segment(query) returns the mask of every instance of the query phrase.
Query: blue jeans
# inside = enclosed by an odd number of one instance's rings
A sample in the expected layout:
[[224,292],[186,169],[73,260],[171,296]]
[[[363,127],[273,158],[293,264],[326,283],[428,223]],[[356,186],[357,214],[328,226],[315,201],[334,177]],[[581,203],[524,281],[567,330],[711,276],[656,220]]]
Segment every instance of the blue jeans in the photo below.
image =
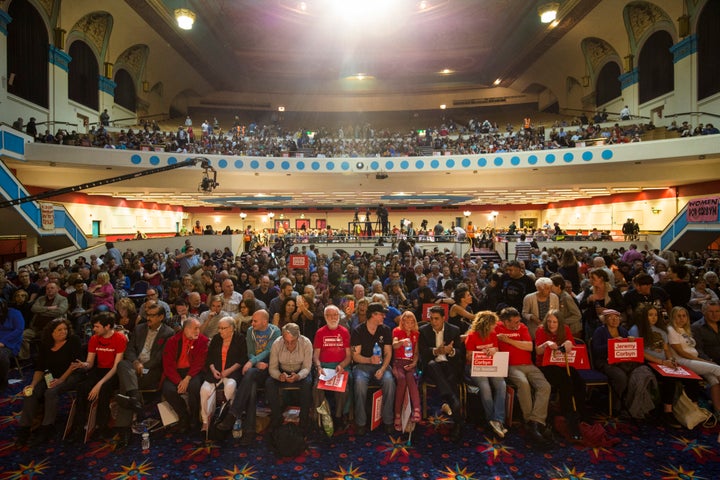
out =
[[506,383],[504,377],[470,377],[470,366],[466,366],[466,381],[473,384],[479,388],[479,393],[485,416],[487,421],[494,420],[504,423],[505,417]]
[[384,424],[389,425],[393,423],[395,388],[395,381],[389,367],[383,374],[380,380],[375,379],[375,373],[379,370],[381,365],[359,364],[353,368],[355,411],[355,420],[358,426],[363,426],[367,424],[367,414],[365,408],[368,386],[371,382],[376,384],[380,384],[383,396],[382,409],[382,418]]

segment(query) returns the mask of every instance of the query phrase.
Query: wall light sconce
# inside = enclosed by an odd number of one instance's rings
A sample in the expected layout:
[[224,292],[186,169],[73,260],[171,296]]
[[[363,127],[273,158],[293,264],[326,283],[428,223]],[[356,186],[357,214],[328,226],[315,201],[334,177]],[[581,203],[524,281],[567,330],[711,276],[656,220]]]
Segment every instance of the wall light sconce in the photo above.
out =
[[585,87],[589,87],[590,83],[590,77],[587,75],[586,75],[581,78],[582,86]]
[[275,216],[276,215],[272,212],[269,212],[267,215],[268,218],[272,220]]
[[144,93],[148,93],[150,90],[150,83],[147,81],[143,81],[142,84],[142,88]]
[[174,14],[178,27],[184,30],[191,30],[195,21],[196,17],[195,13],[192,10],[185,8],[174,9]]
[[245,220],[247,217],[247,213],[243,212],[242,211],[239,215],[242,220]]
[[471,211],[467,210],[466,209],[463,213],[464,217],[465,217],[467,218],[471,216]]
[[651,212],[656,215],[661,213],[662,210],[656,207],[651,207]]
[[540,17],[542,23],[548,24],[556,20],[559,7],[559,2],[549,2],[541,5],[538,9],[538,13]]

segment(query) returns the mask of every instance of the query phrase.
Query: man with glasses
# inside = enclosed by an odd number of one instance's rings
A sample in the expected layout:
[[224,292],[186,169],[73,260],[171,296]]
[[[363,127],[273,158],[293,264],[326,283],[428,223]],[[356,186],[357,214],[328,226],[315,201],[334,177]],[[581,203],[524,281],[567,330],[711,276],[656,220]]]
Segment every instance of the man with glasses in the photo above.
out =
[[312,389],[313,379],[311,373],[313,347],[311,341],[306,337],[300,334],[300,327],[294,323],[288,323],[282,329],[282,336],[274,341],[270,349],[269,376],[265,383],[266,397],[271,408],[271,425],[274,429],[282,424],[283,394],[286,388],[299,387],[300,403],[300,426],[304,433],[309,427],[309,414],[312,401]]
[[171,310],[169,305],[165,302],[159,298],[158,291],[154,288],[148,288],[146,291],[145,303],[140,306],[139,316],[143,321],[147,321],[146,309],[148,305],[153,304],[158,305],[163,311],[164,315],[163,320],[171,318]]
[[[368,306],[367,312],[368,318],[366,322],[356,327],[351,333],[351,346],[352,358],[355,364],[353,371],[354,376],[355,419],[357,426],[357,435],[364,435],[367,430],[367,413],[365,408],[368,386],[371,381],[380,384],[383,396],[382,415],[384,426],[386,433],[394,433],[393,419],[394,411],[395,381],[389,367],[392,357],[392,332],[384,323],[385,315],[387,310],[382,303],[374,302]],[[374,350],[376,344],[379,348],[379,352]]]
[[149,390],[158,388],[163,371],[162,361],[163,351],[166,342],[174,333],[172,328],[163,323],[165,312],[157,303],[149,302],[144,305],[147,322],[138,324],[135,328],[128,343],[123,360],[119,363],[117,369],[120,393],[115,396],[116,400],[120,406],[116,424],[120,431],[119,447],[124,447],[128,443],[133,413],[141,413],[143,409],[143,402],[140,390]]

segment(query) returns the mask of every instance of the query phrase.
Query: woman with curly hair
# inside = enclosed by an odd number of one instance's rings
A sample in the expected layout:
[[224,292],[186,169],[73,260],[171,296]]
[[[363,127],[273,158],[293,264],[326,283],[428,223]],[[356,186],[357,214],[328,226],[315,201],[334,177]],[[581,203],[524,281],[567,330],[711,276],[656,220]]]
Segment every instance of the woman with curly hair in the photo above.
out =
[[37,435],[32,441],[33,445],[43,443],[53,438],[55,430],[55,426],[59,397],[64,394],[75,389],[77,385],[84,377],[84,371],[80,369],[75,361],[83,355],[80,339],[74,335],[71,323],[66,319],[61,317],[50,322],[43,331],[35,369],[31,382],[24,388],[25,399],[19,423],[18,438],[17,444],[22,445],[27,444],[30,439],[32,422],[40,404],[44,402],[44,410],[43,419]]

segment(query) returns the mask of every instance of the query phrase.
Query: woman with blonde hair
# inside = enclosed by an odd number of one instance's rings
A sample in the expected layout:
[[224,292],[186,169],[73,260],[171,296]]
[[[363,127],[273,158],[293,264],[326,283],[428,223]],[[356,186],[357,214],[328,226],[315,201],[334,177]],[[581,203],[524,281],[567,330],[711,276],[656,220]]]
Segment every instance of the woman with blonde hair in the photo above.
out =
[[497,315],[491,311],[481,311],[475,315],[474,319],[468,330],[468,334],[465,339],[466,353],[466,380],[478,388],[486,420],[497,436],[503,439],[508,430],[504,427],[505,413],[506,383],[504,377],[471,377],[471,371],[473,356],[473,352],[479,351],[488,356],[492,356],[499,351],[495,327],[499,320]]
[[116,306],[117,317],[116,326],[120,326],[125,330],[129,332],[133,332],[139,315],[135,304],[130,298],[122,298],[117,301]]
[[720,366],[709,360],[701,358],[696,347],[696,342],[693,336],[690,326],[689,313],[684,307],[676,306],[670,311],[670,324],[668,327],[668,342],[671,346],[673,350],[678,364],[688,368],[705,379],[709,387],[711,397],[714,409],[716,413],[720,413]]
[[412,415],[410,420],[418,423],[421,419],[420,400],[417,382],[415,376],[415,372],[419,357],[418,346],[419,332],[416,317],[411,311],[405,311],[400,317],[399,326],[394,328],[392,335],[392,344],[394,351],[392,371],[397,383],[395,398],[395,407],[394,428],[398,431],[402,430],[401,416],[402,406],[407,390],[409,394],[412,407]]
[[114,296],[115,291],[110,281],[110,275],[106,272],[101,272],[97,274],[95,283],[89,287],[88,291],[94,296],[94,311],[115,311]]

